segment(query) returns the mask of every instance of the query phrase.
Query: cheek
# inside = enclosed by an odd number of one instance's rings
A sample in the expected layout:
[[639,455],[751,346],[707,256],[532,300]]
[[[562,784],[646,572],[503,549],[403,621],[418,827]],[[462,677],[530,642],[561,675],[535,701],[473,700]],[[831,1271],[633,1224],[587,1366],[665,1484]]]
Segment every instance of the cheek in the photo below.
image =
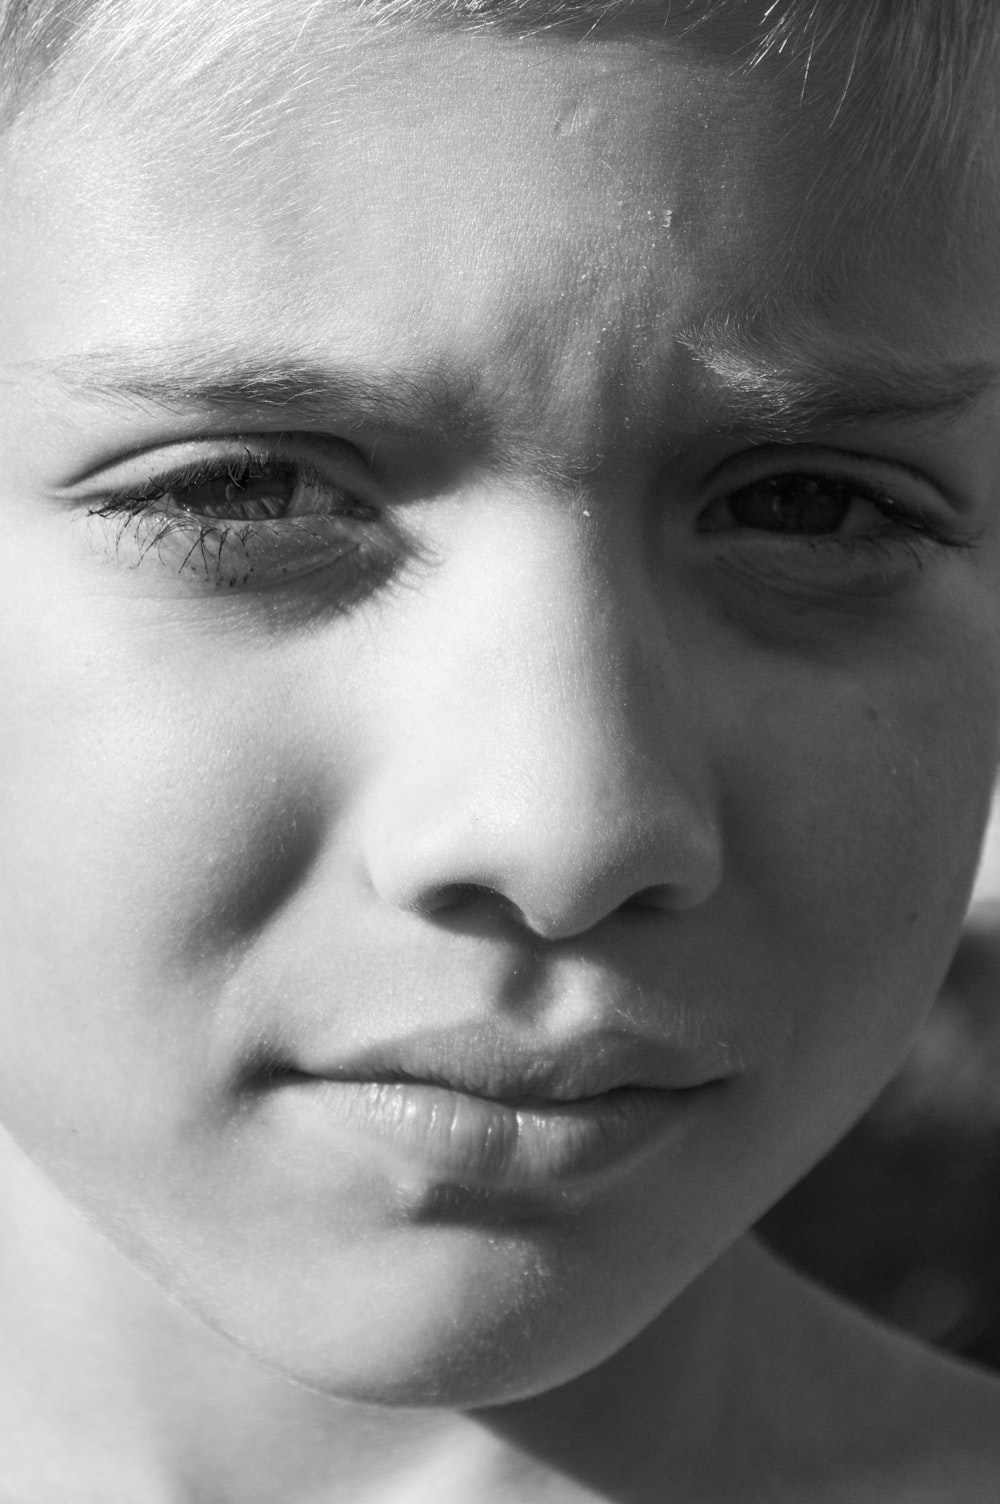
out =
[[[0,667],[8,734],[0,747],[0,813],[5,834],[0,869],[0,982],[5,1040],[0,1056],[0,1110],[13,1128],[60,1139],[69,1127],[107,1138],[109,1117],[115,1133],[148,1131],[141,1119],[175,1094],[179,1114],[205,1090],[215,1001],[240,950],[296,892],[323,840],[333,784],[328,769],[321,812],[301,757],[301,730],[287,711],[278,671],[204,648],[203,662],[145,663],[102,631],[35,640],[31,664],[9,657]],[[330,762],[337,762],[336,738],[328,734]]]
[[782,1089],[804,1106],[805,1119],[825,1092],[845,1128],[901,1062],[917,1022],[933,1001],[952,953],[971,890],[996,767],[999,669],[986,675],[993,641],[985,635],[968,653],[909,650],[910,667],[886,660],[868,675],[823,676],[821,699],[801,683],[761,697],[745,724],[758,728],[728,776],[753,790],[753,801],[734,799],[728,824],[731,881],[738,883],[764,969],[769,967],[783,999],[787,1035],[797,1063]]

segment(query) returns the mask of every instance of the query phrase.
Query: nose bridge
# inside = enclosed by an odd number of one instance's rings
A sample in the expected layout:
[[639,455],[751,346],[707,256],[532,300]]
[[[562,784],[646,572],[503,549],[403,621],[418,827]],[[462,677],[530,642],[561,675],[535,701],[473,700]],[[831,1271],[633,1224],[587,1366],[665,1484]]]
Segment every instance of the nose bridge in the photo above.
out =
[[660,643],[659,663],[653,672],[655,624],[643,633],[636,578],[624,578],[593,544],[586,548],[567,546],[538,561],[516,581],[516,594],[502,589],[496,601],[494,652],[480,725],[484,733],[495,716],[496,751],[542,800],[554,806],[583,800],[611,815],[614,798],[639,797],[641,784],[649,795],[658,776],[665,777],[668,754],[666,726],[653,730],[670,696],[668,683],[680,670],[666,640]]
[[420,703],[411,707],[406,767],[397,766],[393,818],[382,826],[381,886],[398,901],[432,909],[456,893],[482,889],[504,895],[539,931],[574,933],[640,896],[658,905],[691,903],[715,884],[716,856],[707,808],[698,780],[697,734],[683,651],[671,638],[644,578],[640,550],[599,538],[582,509],[499,532],[477,557],[491,559],[491,567],[456,565],[438,600],[443,613],[432,670]]

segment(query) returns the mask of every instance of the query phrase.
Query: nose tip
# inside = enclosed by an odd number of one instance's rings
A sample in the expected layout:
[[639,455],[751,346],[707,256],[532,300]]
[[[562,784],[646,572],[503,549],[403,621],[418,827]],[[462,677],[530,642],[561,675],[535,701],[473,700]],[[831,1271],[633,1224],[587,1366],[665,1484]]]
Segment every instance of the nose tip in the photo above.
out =
[[488,912],[550,941],[564,940],[585,933],[613,915],[638,918],[686,910],[706,900],[720,877],[720,852],[713,821],[680,789],[663,790],[655,804],[621,781],[615,793],[588,799],[575,779],[567,777],[560,794],[537,783],[498,794],[494,782],[490,802],[476,800],[474,787],[440,789],[431,797],[425,784],[396,806],[395,814],[369,849],[368,880],[384,903],[439,920],[466,920]]

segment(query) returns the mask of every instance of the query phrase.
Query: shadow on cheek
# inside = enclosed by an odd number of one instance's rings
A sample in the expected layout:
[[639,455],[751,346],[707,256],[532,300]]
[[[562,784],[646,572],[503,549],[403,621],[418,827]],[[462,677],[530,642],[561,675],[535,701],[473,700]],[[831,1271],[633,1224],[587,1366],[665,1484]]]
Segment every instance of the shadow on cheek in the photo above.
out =
[[271,924],[305,884],[316,863],[323,841],[323,822],[308,809],[289,809],[285,804],[278,810],[257,812],[240,831],[213,841],[209,838],[199,853],[190,893],[175,893],[175,911],[187,911],[188,919],[182,942],[186,957],[201,961],[245,944]]

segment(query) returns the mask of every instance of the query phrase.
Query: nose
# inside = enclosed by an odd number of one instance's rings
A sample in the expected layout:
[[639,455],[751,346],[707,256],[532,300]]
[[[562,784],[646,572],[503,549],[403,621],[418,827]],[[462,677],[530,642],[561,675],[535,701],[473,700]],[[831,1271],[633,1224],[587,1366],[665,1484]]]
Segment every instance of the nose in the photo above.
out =
[[435,577],[413,594],[404,651],[382,696],[389,728],[380,745],[393,749],[380,764],[364,799],[363,843],[369,879],[382,902],[432,916],[489,900],[540,937],[555,940],[578,936],[619,912],[684,910],[705,901],[721,879],[721,842],[698,726],[698,708],[684,645],[671,639],[661,602],[646,576],[641,550],[604,547],[584,530],[584,519],[518,516],[471,524]]

